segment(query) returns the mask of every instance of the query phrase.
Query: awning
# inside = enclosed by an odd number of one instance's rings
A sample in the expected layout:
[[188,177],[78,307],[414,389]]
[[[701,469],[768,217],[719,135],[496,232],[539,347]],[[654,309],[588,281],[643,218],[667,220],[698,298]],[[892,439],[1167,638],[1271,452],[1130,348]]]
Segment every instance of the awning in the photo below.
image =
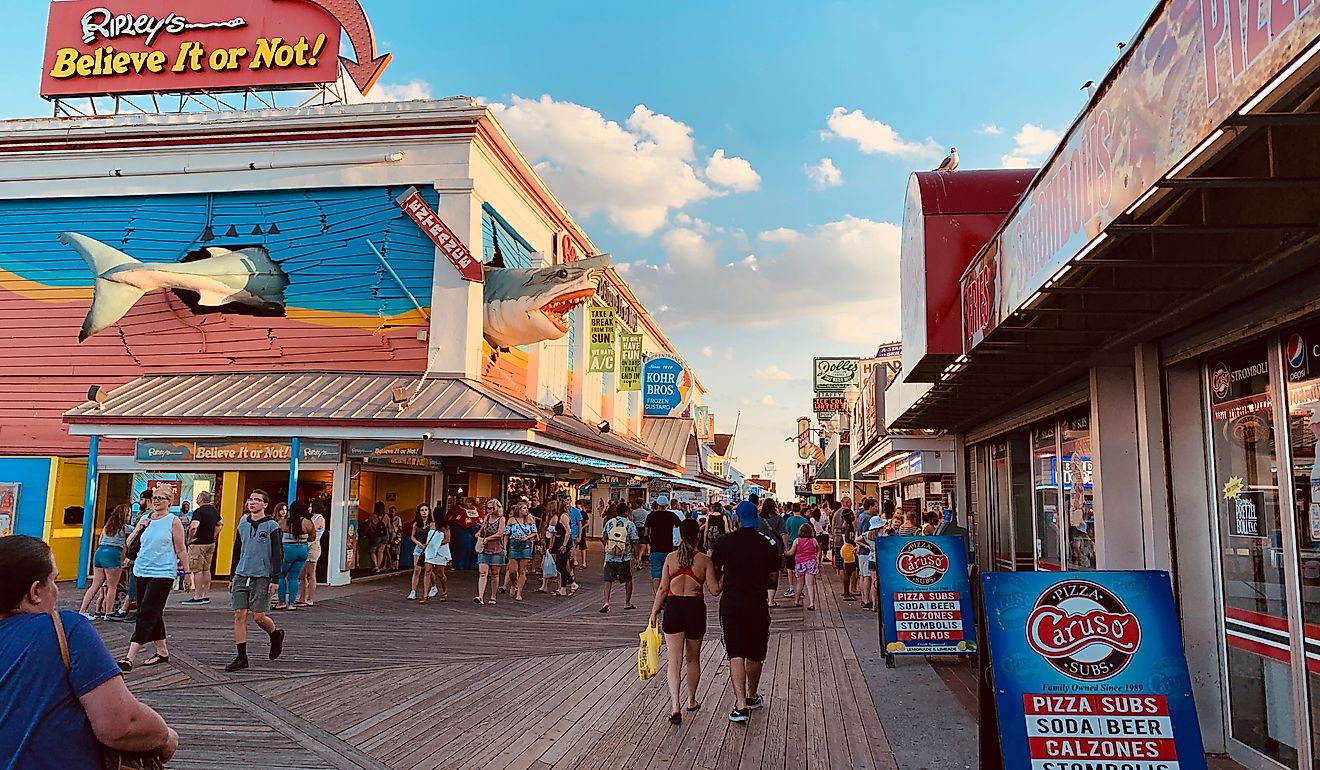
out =
[[850,471],[850,446],[842,445],[837,453],[829,455],[815,475],[815,479],[833,481],[836,477],[836,460],[840,454],[843,458],[836,478],[846,480]]
[[679,468],[684,468],[689,439],[694,435],[694,421],[689,418],[668,418],[644,417],[642,421],[642,441],[650,450],[652,456]]
[[549,448],[519,441],[479,439],[447,439],[446,443],[462,446],[497,454],[535,459],[547,462],[581,466],[611,474],[640,476],[648,478],[666,478],[665,474],[635,465],[612,462],[579,454]]

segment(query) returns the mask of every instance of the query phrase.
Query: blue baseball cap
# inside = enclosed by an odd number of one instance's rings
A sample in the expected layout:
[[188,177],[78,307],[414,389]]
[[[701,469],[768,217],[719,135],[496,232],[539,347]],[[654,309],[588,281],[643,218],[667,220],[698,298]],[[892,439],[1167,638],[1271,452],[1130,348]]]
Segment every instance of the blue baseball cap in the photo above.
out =
[[758,526],[759,522],[759,514],[755,506],[750,504],[744,505],[739,504],[737,512],[740,525],[744,528],[753,528]]

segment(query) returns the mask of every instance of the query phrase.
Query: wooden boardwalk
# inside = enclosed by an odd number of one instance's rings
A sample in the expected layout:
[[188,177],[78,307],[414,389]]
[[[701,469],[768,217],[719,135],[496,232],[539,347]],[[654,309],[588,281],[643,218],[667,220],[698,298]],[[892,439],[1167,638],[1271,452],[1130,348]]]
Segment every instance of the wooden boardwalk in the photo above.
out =
[[[171,768],[359,769],[606,770],[633,768],[688,770],[883,770],[896,767],[852,644],[844,628],[836,589],[823,580],[817,612],[782,607],[773,611],[772,638],[762,688],[768,705],[743,726],[726,720],[734,701],[713,601],[710,605],[709,634],[702,650],[701,711],[685,714],[682,726],[671,726],[664,672],[644,683],[635,675],[635,649],[652,593],[638,582],[638,610],[624,611],[619,594],[610,614],[599,614],[599,566],[583,571],[582,590],[572,599],[533,594],[522,604],[503,598],[492,608],[472,604],[474,575],[451,577],[450,602],[421,606],[403,599],[407,589],[402,576],[326,592],[315,609],[273,614],[288,633],[284,656],[270,663],[264,634],[254,629],[249,647],[253,668],[234,676],[220,670],[233,656],[226,594],[217,590],[209,608],[177,607],[184,595],[176,592],[167,611],[172,663],[130,673],[129,686],[179,730],[182,747]],[[132,630],[124,625],[103,622],[98,627],[117,655]]]

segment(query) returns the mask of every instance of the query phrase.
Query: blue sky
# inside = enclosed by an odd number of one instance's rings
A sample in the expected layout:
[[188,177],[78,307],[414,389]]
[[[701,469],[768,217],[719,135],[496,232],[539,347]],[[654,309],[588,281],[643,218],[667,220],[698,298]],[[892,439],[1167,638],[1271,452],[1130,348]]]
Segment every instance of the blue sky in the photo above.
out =
[[[730,430],[741,410],[736,464],[749,474],[775,460],[781,485],[791,482],[796,453],[784,439],[810,405],[809,368],[812,355],[864,354],[882,341],[898,338],[897,234],[908,172],[932,167],[956,144],[965,168],[1037,163],[1085,104],[1084,81],[1100,80],[1151,10],[1154,0],[1066,3],[1020,0],[1011,3],[767,2],[570,3],[504,2],[438,4],[419,0],[363,0],[382,48],[395,54],[379,90],[390,97],[469,95],[484,99],[601,248],[611,253],[705,383],[721,430]],[[0,40],[9,76],[0,80],[0,117],[49,115],[37,91],[47,4],[29,1],[8,9]]]

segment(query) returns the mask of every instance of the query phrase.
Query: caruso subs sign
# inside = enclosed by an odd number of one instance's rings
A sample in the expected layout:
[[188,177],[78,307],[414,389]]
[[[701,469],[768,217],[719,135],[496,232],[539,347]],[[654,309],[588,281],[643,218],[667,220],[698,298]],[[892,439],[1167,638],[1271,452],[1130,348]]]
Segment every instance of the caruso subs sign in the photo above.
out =
[[[42,66],[41,95],[47,98],[181,92],[295,88],[336,82],[342,62],[347,77],[364,93],[369,91],[391,60],[390,54],[377,54],[370,24],[358,0],[228,0],[222,4],[206,0],[58,0],[51,4]],[[354,58],[340,55],[341,32],[346,33],[353,47]]]

